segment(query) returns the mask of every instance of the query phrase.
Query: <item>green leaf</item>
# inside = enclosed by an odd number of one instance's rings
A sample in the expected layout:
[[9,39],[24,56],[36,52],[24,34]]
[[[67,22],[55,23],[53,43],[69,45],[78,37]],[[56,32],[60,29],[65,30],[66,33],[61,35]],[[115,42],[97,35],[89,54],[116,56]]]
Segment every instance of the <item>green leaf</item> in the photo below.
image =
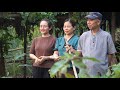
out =
[[64,52],[64,57],[68,59],[71,59],[73,56],[73,54],[65,53]]
[[54,64],[49,71],[50,75],[50,77],[54,77],[57,73],[57,72],[61,70],[61,68],[69,61],[67,60],[61,60],[55,63]]
[[87,60],[86,59],[97,62],[100,62],[100,60],[95,59],[97,58],[87,57],[83,57],[83,60]]
[[31,67],[33,65],[26,64],[22,64],[18,66],[23,67],[27,66],[25,67]]
[[86,65],[81,61],[83,60],[73,60],[75,66],[80,69],[81,68],[86,68]]
[[65,77],[68,78],[75,78],[75,76],[69,73],[65,73]]
[[67,72],[67,68],[71,66],[68,64],[66,64],[61,68],[60,73],[65,74]]
[[79,75],[78,73],[79,78],[90,78],[89,74],[88,74],[86,69],[81,68],[79,71]]
[[22,57],[27,54],[24,53],[20,55],[15,57],[14,59],[17,60],[21,57]]

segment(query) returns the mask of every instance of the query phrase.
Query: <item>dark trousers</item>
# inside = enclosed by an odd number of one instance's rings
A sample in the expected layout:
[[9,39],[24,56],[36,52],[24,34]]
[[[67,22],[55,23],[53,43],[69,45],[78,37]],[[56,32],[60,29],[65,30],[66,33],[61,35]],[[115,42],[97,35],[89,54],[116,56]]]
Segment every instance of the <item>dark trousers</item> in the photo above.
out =
[[45,68],[37,67],[33,66],[33,70],[32,68],[33,72],[33,78],[50,78],[50,76],[49,71],[48,73],[49,68]]
[[[74,72],[72,67],[68,68],[67,69],[67,73],[68,73],[74,76]],[[59,75],[59,73],[56,78],[66,78],[64,74],[63,73],[60,77]],[[77,75],[79,73],[79,69],[77,68],[76,67]]]

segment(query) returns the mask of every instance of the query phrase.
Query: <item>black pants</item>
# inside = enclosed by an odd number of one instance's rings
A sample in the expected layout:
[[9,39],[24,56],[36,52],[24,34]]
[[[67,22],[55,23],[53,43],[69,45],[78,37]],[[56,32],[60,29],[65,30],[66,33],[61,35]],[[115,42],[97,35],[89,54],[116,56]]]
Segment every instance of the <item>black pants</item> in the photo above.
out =
[[[68,68],[67,69],[67,73],[71,73],[69,74],[74,75],[74,72],[72,67]],[[66,78],[64,74],[63,73],[60,77],[59,74],[57,78]],[[79,70],[76,66],[77,75],[79,72]]]
[[49,71],[48,73],[49,68],[45,68],[37,67],[33,66],[33,78],[50,78],[50,76]]

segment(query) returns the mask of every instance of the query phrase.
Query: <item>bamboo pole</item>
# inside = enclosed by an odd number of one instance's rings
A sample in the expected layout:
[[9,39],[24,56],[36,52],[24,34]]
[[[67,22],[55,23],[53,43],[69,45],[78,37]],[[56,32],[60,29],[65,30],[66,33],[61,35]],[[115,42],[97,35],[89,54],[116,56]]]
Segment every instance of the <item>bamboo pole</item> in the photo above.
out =
[[[76,79],[77,77],[78,79],[77,71],[74,65],[74,62],[71,60],[73,71]],[[66,45],[69,45],[68,41],[65,39]],[[69,49],[68,53],[71,54],[71,51]]]

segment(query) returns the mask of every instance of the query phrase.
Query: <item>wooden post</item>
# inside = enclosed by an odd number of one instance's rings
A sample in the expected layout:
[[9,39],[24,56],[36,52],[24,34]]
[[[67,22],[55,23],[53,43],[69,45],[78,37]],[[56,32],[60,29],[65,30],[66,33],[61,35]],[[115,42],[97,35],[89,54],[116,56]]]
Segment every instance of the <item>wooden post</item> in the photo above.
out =
[[3,54],[3,46],[1,41],[0,43],[0,77],[3,76],[5,76],[5,64]]
[[[74,66],[74,62],[71,60],[73,71],[76,79],[77,78],[78,78],[76,67]],[[67,40],[65,38],[66,45],[69,44]],[[71,54],[71,51],[69,49],[68,53]]]
[[[25,52],[24,59],[24,64],[26,64],[26,57],[27,45],[27,28],[23,28],[24,30],[24,54]],[[23,78],[26,78],[26,66],[23,67],[24,71],[24,75]],[[27,26],[26,25],[26,27],[27,27]]]

